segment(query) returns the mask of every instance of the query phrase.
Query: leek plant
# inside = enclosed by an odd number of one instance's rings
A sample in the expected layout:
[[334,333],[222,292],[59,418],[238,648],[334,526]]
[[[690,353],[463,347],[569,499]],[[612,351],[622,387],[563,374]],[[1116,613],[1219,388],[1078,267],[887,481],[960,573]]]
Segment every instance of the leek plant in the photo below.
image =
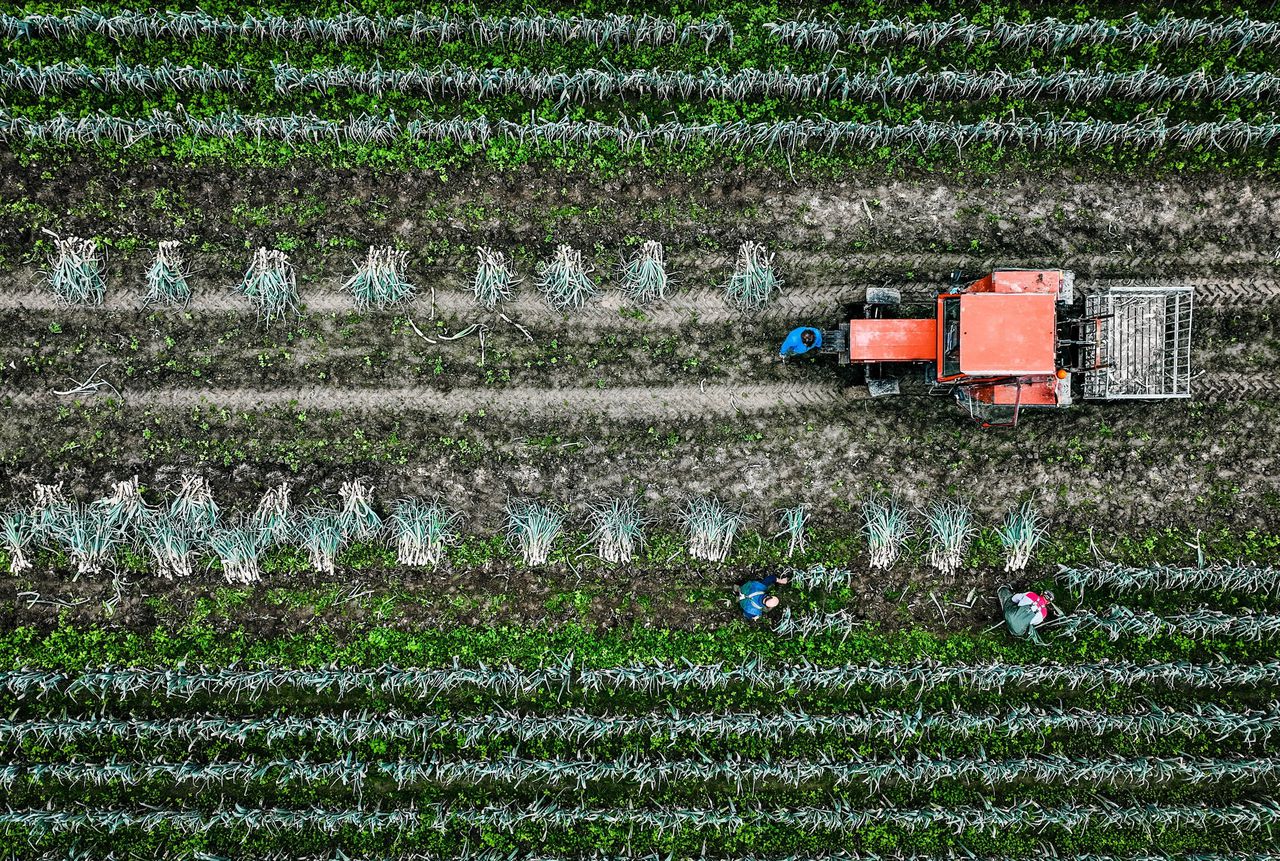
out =
[[183,306],[190,300],[191,290],[187,280],[187,271],[179,241],[161,241],[158,246],[156,256],[146,274],[146,292],[144,298],[144,305],[162,304],[172,306]]
[[340,528],[350,538],[368,540],[379,534],[383,528],[383,522],[372,506],[373,498],[371,489],[361,480],[346,481],[341,485],[339,493],[342,503],[339,519]]
[[223,569],[224,576],[229,583],[244,585],[251,585],[261,580],[260,558],[263,547],[261,534],[256,530],[239,526],[226,528],[217,528],[207,535],[208,545],[217,557]]
[[292,515],[289,498],[289,483],[282,483],[266,490],[250,520],[250,526],[262,534],[264,542],[269,545],[284,543],[293,533]]
[[644,546],[644,519],[636,502],[629,498],[613,498],[591,506],[590,515],[592,528],[591,541],[595,543],[599,558],[609,563],[625,563],[633,561],[636,552]]
[[666,298],[669,278],[666,271],[663,245],[656,241],[645,241],[635,256],[622,264],[620,284],[621,290],[626,297],[637,305],[643,305]]
[[279,250],[259,248],[254,254],[238,289],[244,295],[249,298],[258,311],[259,319],[267,325],[286,314],[297,311],[298,303],[295,271],[286,254]]
[[154,517],[144,521],[141,528],[143,545],[151,558],[157,572],[167,580],[182,579],[191,576],[193,563],[192,558],[199,542],[190,527],[163,517]]
[[548,561],[556,540],[563,528],[563,516],[548,506],[532,500],[518,499],[508,503],[506,532],[509,543],[519,551],[526,566],[544,566]]
[[954,501],[934,502],[925,508],[923,516],[929,530],[929,558],[931,566],[947,577],[953,576],[962,563],[964,554],[976,530],[970,510],[966,506]]
[[600,292],[590,277],[589,271],[580,252],[566,245],[559,245],[550,261],[539,264],[538,286],[550,306],[557,311],[579,310],[587,301],[596,297]]
[[366,311],[372,308],[382,310],[404,304],[413,298],[416,288],[405,279],[404,274],[407,252],[385,247],[369,247],[365,260],[356,264],[357,272],[343,284],[343,288],[354,296],[358,310]]
[[397,503],[391,518],[391,526],[396,538],[398,564],[418,567],[423,566],[436,567],[444,559],[447,547],[457,542],[456,524],[461,517],[460,513],[451,510],[437,497],[429,502],[407,499]]
[[1007,513],[1002,524],[997,530],[997,534],[1006,552],[1005,571],[1023,571],[1029,562],[1037,545],[1047,535],[1047,527],[1030,501],[1023,503],[1019,508]]
[[748,518],[739,510],[731,509],[714,497],[703,497],[690,500],[683,509],[681,516],[688,539],[688,552],[692,558],[722,563],[728,558],[737,535]]
[[1273,595],[1280,594],[1280,568],[1245,564],[1202,567],[1163,566],[1133,567],[1101,562],[1096,568],[1073,568],[1060,565],[1058,579],[1070,587],[1104,589],[1124,593],[1139,591],[1211,591]]
[[791,572],[791,582],[796,588],[804,590],[821,590],[834,591],[850,587],[854,577],[850,569],[832,568],[818,564],[805,569],[796,569]]
[[478,262],[477,268],[473,281],[473,293],[477,304],[492,312],[499,304],[507,301],[512,297],[515,286],[520,283],[503,253],[484,247],[477,248]]
[[786,535],[788,539],[787,557],[791,558],[798,552],[804,552],[806,545],[806,528],[810,515],[810,507],[804,502],[793,507],[780,510],[778,513],[781,530],[775,537]]
[[904,544],[912,531],[906,510],[892,497],[877,496],[869,499],[862,505],[863,523],[863,532],[868,544],[870,567],[878,569],[889,569],[900,556]]
[[724,287],[726,298],[729,304],[747,312],[759,311],[775,298],[784,284],[773,269],[773,256],[767,253],[764,247],[758,243],[746,240],[739,248],[734,270]]
[[54,537],[58,545],[67,552],[76,567],[77,576],[98,574],[113,561],[114,552],[124,543],[124,535],[120,525],[92,507],[80,505],[72,507],[70,514],[54,527]]
[[25,552],[36,538],[37,526],[35,518],[25,511],[18,510],[0,516],[0,540],[9,559],[9,570],[11,575],[17,576],[33,567]]
[[55,238],[55,253],[50,260],[50,268],[47,274],[48,285],[57,298],[67,305],[102,305],[106,288],[103,272],[103,260],[94,240],[75,237]]
[[36,534],[41,540],[51,541],[57,528],[68,520],[74,514],[73,505],[64,497],[62,482],[56,484],[35,484],[32,492],[33,500],[32,509]]
[[348,541],[348,533],[344,526],[344,518],[340,512],[329,510],[320,510],[303,514],[296,529],[296,539],[308,555],[312,568],[318,573],[331,576],[335,574],[335,565],[336,557]]
[[197,535],[204,535],[212,531],[217,525],[220,512],[207,481],[199,474],[186,474],[182,479],[178,493],[171,502],[168,511],[169,519],[176,528],[183,528]]
[[131,479],[114,483],[111,494],[94,501],[91,506],[93,511],[126,531],[133,530],[153,516],[153,512],[147,506],[142,496],[139,482],[136,476]]

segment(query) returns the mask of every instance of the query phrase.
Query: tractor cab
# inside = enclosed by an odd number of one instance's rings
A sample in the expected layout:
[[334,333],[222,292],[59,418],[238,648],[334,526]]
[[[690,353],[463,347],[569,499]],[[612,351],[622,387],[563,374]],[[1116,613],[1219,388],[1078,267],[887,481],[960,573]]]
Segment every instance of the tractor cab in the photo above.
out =
[[1072,404],[1070,340],[1059,338],[1060,306],[1070,302],[1073,289],[1071,273],[1054,271],[1000,270],[962,287],[955,287],[936,298],[938,337],[932,384],[950,388],[959,403],[977,420],[986,425],[1016,423],[1020,409],[1065,407]]

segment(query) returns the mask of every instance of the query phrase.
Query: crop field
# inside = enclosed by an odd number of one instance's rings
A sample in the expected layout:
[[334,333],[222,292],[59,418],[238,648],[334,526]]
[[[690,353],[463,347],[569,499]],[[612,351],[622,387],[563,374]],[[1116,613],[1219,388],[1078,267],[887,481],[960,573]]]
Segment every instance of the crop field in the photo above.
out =
[[[1280,5],[1219,0],[700,2],[457,2],[69,3],[0,2],[0,859],[471,861],[940,861],[1042,857],[1097,861],[1280,861],[1280,122]],[[925,316],[956,271],[973,279],[1000,268],[1072,270],[1077,299],[1124,287],[1191,287],[1190,398],[1077,403],[1067,410],[1023,411],[1018,427],[984,429],[916,373],[895,397],[870,397],[864,372],[826,356],[779,359],[781,341],[796,326],[836,327],[885,287],[899,290],[906,316]],[[996,595],[1002,586],[1056,595],[1036,642],[1007,635]],[[762,621],[744,622],[737,586],[773,574],[790,576]]]

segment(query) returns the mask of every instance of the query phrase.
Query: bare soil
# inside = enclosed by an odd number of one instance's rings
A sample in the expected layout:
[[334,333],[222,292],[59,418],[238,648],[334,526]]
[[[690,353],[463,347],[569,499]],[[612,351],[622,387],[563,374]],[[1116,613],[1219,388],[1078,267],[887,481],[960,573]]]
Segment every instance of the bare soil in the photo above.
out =
[[[5,255],[27,255],[46,227],[65,234],[100,236],[119,246],[126,237],[144,240],[137,253],[146,259],[158,238],[184,239],[190,247],[226,254],[226,268],[209,276],[236,277],[243,266],[246,246],[279,244],[282,235],[312,262],[315,250],[403,242],[424,265],[478,244],[539,250],[561,242],[584,248],[614,249],[631,239],[657,238],[675,251],[717,249],[727,256],[740,241],[751,238],[782,249],[864,254],[890,263],[922,254],[1053,260],[1090,253],[1134,260],[1170,258],[1228,265],[1265,263],[1280,250],[1280,228],[1274,219],[1280,188],[1276,181],[1195,175],[1180,180],[1139,176],[1009,175],[972,180],[919,176],[892,182],[853,177],[845,181],[798,185],[785,175],[741,170],[687,177],[639,170],[608,181],[529,168],[505,174],[479,170],[444,181],[431,173],[336,169],[299,163],[290,169],[217,169],[159,163],[115,173],[91,163],[45,169],[25,168],[0,155],[0,202],[26,202],[23,208],[5,209],[0,231]],[[337,276],[349,266],[350,254],[329,256],[306,272],[314,277]],[[114,257],[122,267],[134,252],[123,251]]]
[[[207,474],[224,506],[247,507],[272,483],[292,481],[297,505],[332,500],[341,482],[357,475],[375,482],[381,501],[440,493],[466,511],[468,532],[495,533],[509,496],[533,496],[562,505],[580,522],[586,504],[606,494],[637,493],[668,528],[683,499],[711,493],[745,507],[765,531],[776,508],[808,500],[819,524],[856,530],[855,505],[873,491],[893,491],[913,507],[942,496],[960,496],[989,524],[1023,499],[1033,499],[1057,529],[1108,536],[1167,528],[1279,531],[1280,388],[1271,372],[1280,353],[1277,321],[1280,184],[1244,179],[1027,175],[974,180],[916,177],[797,185],[785,176],[731,172],[696,178],[634,174],[607,181],[527,171],[456,176],[321,169],[224,171],[159,164],[117,172],[79,166],[37,171],[0,157],[0,267],[12,286],[0,300],[0,495],[21,496],[34,481],[62,480],[81,499],[136,473],[158,498],[189,469]],[[1014,265],[1074,266],[1082,290],[1121,281],[1191,281],[1198,291],[1193,402],[1093,405],[1027,418],[1015,432],[984,433],[920,385],[893,401],[862,399],[850,372],[817,362],[776,363],[776,343],[792,323],[834,321],[870,285],[898,283],[911,301],[927,298],[950,272]],[[395,582],[430,599],[396,604],[400,624],[587,620],[596,624],[718,625],[734,619],[727,585],[749,573],[728,567],[620,579],[556,568],[532,573],[502,567],[404,579],[403,572],[370,572],[359,583]],[[62,613],[143,628],[189,608],[217,582],[132,583],[112,605],[114,585],[49,576],[2,585],[54,603],[17,602],[8,620],[50,625]],[[999,571],[964,571],[935,613],[928,571],[866,577],[856,606],[869,617],[897,625],[910,616],[943,630],[983,622]],[[104,309],[59,309],[39,287],[35,247],[43,228],[98,237],[109,250],[110,294]],[[253,246],[289,247],[308,313],[298,320],[263,330],[232,289]],[[405,246],[420,298],[399,311],[355,315],[339,287],[366,244]],[[588,252],[607,291],[579,316],[551,312],[531,284],[535,263],[562,241]],[[725,303],[717,287],[745,238],[767,243],[789,288],[757,317],[743,317]],[[651,308],[631,309],[613,289],[611,267],[642,239],[664,241],[678,290]],[[140,310],[139,280],[157,241],[175,237],[188,247],[197,294],[185,310]],[[503,316],[477,313],[467,295],[470,260],[480,244],[513,256],[527,283]],[[272,609],[269,585],[247,592],[244,614],[265,629],[295,630],[315,622],[314,611]],[[374,604],[353,597],[318,611],[327,619],[374,618]],[[94,395],[53,395],[95,378],[110,382]],[[574,589],[588,596],[573,610],[554,603]],[[445,341],[474,322],[487,334]]]

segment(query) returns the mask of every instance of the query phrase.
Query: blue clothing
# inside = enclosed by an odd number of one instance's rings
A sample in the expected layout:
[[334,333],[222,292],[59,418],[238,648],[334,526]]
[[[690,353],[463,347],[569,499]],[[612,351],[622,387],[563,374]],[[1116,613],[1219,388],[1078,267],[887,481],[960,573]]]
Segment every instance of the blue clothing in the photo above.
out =
[[[811,327],[801,327],[793,330],[787,335],[781,347],[780,356],[785,357],[800,355],[822,346],[822,334],[819,329]],[[806,345],[803,339],[806,333],[812,333],[814,340],[811,345]]]
[[777,580],[776,575],[768,575],[763,581],[757,580],[749,581],[739,588],[740,596],[739,600],[745,618],[749,620],[761,618],[765,609],[764,602],[768,590]]

